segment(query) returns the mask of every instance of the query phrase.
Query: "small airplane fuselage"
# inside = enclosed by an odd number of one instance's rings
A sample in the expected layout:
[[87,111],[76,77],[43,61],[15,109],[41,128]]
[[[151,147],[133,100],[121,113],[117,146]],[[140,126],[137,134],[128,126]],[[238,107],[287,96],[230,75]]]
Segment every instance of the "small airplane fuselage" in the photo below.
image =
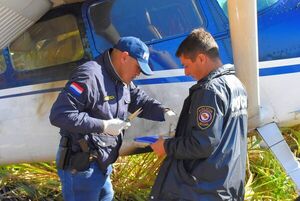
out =
[[[163,1],[117,0],[104,1],[100,0],[95,0],[59,6],[51,10],[7,47],[0,51],[0,134],[1,138],[0,147],[0,164],[7,163],[49,160],[53,160],[58,147],[59,129],[51,126],[48,118],[50,109],[59,92],[64,86],[72,70],[77,66],[100,55],[106,49],[112,47],[121,36],[135,36],[140,38],[150,47],[150,64],[155,74],[149,77],[140,76],[134,82],[146,91],[149,95],[154,97],[180,114],[183,101],[187,95],[189,87],[196,83],[193,79],[184,75],[183,67],[175,56],[177,48],[181,42],[192,29],[202,27],[212,33],[218,43],[223,63],[233,63],[233,59],[228,18],[226,13],[227,7],[226,0],[212,0],[208,1],[192,0],[167,0]],[[270,1],[258,0],[258,30],[260,95],[261,107],[267,118],[284,126],[294,125],[300,123],[300,95],[299,91],[300,81],[300,0],[274,0]],[[133,143],[133,138],[140,135],[167,135],[173,131],[174,125],[169,125],[137,119],[133,121],[133,126],[128,130],[120,154],[127,154],[140,145]]]

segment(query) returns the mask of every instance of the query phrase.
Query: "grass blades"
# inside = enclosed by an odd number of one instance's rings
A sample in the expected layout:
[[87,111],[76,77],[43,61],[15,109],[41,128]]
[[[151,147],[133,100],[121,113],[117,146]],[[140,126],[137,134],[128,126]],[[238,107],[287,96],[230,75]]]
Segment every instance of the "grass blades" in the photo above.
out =
[[116,194],[116,200],[122,201],[126,200],[130,200],[141,201],[146,200],[150,192],[152,186],[157,174],[158,170],[163,159],[162,158],[158,158],[152,153],[146,153],[148,154],[143,154],[131,156],[122,157],[115,163],[114,167],[114,171],[112,176],[112,180]]
[[[293,201],[297,196],[294,185],[285,174],[280,165],[269,150],[260,147],[261,139],[256,133],[250,133],[248,139],[248,157],[247,166],[246,191],[245,200],[258,201],[264,200],[271,201]],[[17,201],[22,200],[39,201],[62,200],[61,189],[60,183],[57,176],[54,162],[50,163],[45,163],[23,164],[0,166],[0,200],[12,200]],[[115,193],[115,199],[118,201],[145,201],[147,199],[163,158],[158,158],[152,153],[147,153],[133,156],[120,157],[114,165],[114,171],[112,177]],[[300,125],[295,127],[281,129],[287,142],[297,157],[300,153]]]
[[61,195],[61,190],[60,183],[57,176],[55,167],[55,163],[36,163],[34,164],[20,164],[14,165],[0,166],[0,200],[26,200],[39,201],[58,200],[62,200]]
[[[251,173],[253,178],[250,180],[249,172],[247,170],[248,185],[246,185],[246,191],[245,200],[275,200],[273,201],[282,200],[286,201],[290,200],[294,200],[297,196],[295,191],[295,187],[291,180],[288,178],[278,162],[269,150],[261,148],[260,149],[258,145],[254,146],[250,146],[248,150],[249,164],[248,168]],[[257,144],[257,141],[262,141],[258,137],[254,136],[252,140]],[[250,145],[252,144],[250,141]]]

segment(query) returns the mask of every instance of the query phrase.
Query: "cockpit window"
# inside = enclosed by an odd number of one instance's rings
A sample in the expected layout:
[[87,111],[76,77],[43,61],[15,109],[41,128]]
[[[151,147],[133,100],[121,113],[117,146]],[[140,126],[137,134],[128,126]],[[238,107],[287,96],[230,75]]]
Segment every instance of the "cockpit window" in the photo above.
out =
[[[257,0],[257,9],[259,13],[261,11],[268,8],[278,2],[280,0]],[[227,0],[217,0],[220,6],[223,10],[227,17],[228,15]]]
[[22,71],[25,70],[31,70],[38,69],[79,60],[83,57],[84,52],[78,28],[75,17],[71,15],[66,15],[60,17],[54,18],[46,21],[40,22],[36,24],[31,27],[23,34],[19,37],[11,44],[9,48],[15,69]]
[[4,72],[6,68],[4,57],[2,53],[2,50],[0,50],[0,74]]
[[135,36],[146,42],[151,42],[157,40],[179,35],[186,33],[195,28],[203,26],[203,20],[198,9],[197,0],[153,0],[149,1],[133,0],[111,0],[93,4],[90,8],[89,13],[90,21],[93,27],[93,34],[97,50],[100,52],[111,46],[117,42],[120,36]]

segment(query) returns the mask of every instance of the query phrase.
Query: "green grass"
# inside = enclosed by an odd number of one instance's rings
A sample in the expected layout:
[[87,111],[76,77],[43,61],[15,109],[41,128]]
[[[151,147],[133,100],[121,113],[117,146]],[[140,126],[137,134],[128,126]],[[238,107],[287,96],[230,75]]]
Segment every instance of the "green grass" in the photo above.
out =
[[283,201],[294,200],[297,196],[294,185],[289,179],[283,171],[281,167],[270,151],[265,149],[260,149],[257,143],[261,140],[254,135],[251,140],[253,140],[248,149],[249,163],[247,171],[247,178],[246,193],[245,200],[275,200],[273,201],[281,200]]
[[114,171],[112,176],[112,180],[114,187],[115,192],[116,190],[116,199],[121,201],[130,200],[141,201],[145,200],[149,194],[160,165],[162,160],[157,158],[153,153],[148,153],[146,154],[142,154],[133,156],[121,157],[114,166]]
[[62,200],[61,195],[61,190],[60,183],[56,174],[56,171],[54,163],[37,163],[33,164],[22,164],[14,165],[0,166],[0,200],[3,200],[4,198],[14,200],[34,200],[39,201],[58,200]]
[[[297,196],[294,185],[288,178],[278,163],[269,150],[259,148],[261,140],[256,133],[250,133],[248,139],[248,159],[246,185],[246,191],[245,200],[249,200],[258,201],[262,200],[275,201],[279,200],[284,201],[294,200]],[[36,163],[32,164],[21,164],[0,166],[0,200],[30,200],[35,201],[62,200],[61,187],[56,172],[55,163]],[[122,157],[114,164],[114,171],[112,177],[115,193],[116,191],[116,200],[123,201],[143,201],[147,199],[162,160],[158,158],[152,153],[138,155]],[[300,126],[290,128],[282,128],[285,138],[295,155],[299,157],[300,149]]]

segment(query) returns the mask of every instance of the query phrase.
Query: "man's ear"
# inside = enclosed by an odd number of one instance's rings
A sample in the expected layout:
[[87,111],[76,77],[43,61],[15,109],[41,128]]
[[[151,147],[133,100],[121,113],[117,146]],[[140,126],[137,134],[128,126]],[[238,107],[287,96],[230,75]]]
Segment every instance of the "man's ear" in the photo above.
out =
[[197,57],[201,63],[205,63],[207,59],[207,56],[204,54],[200,53],[200,55],[199,53]]
[[124,63],[127,61],[129,54],[127,51],[123,51],[125,52],[121,52],[121,62]]

